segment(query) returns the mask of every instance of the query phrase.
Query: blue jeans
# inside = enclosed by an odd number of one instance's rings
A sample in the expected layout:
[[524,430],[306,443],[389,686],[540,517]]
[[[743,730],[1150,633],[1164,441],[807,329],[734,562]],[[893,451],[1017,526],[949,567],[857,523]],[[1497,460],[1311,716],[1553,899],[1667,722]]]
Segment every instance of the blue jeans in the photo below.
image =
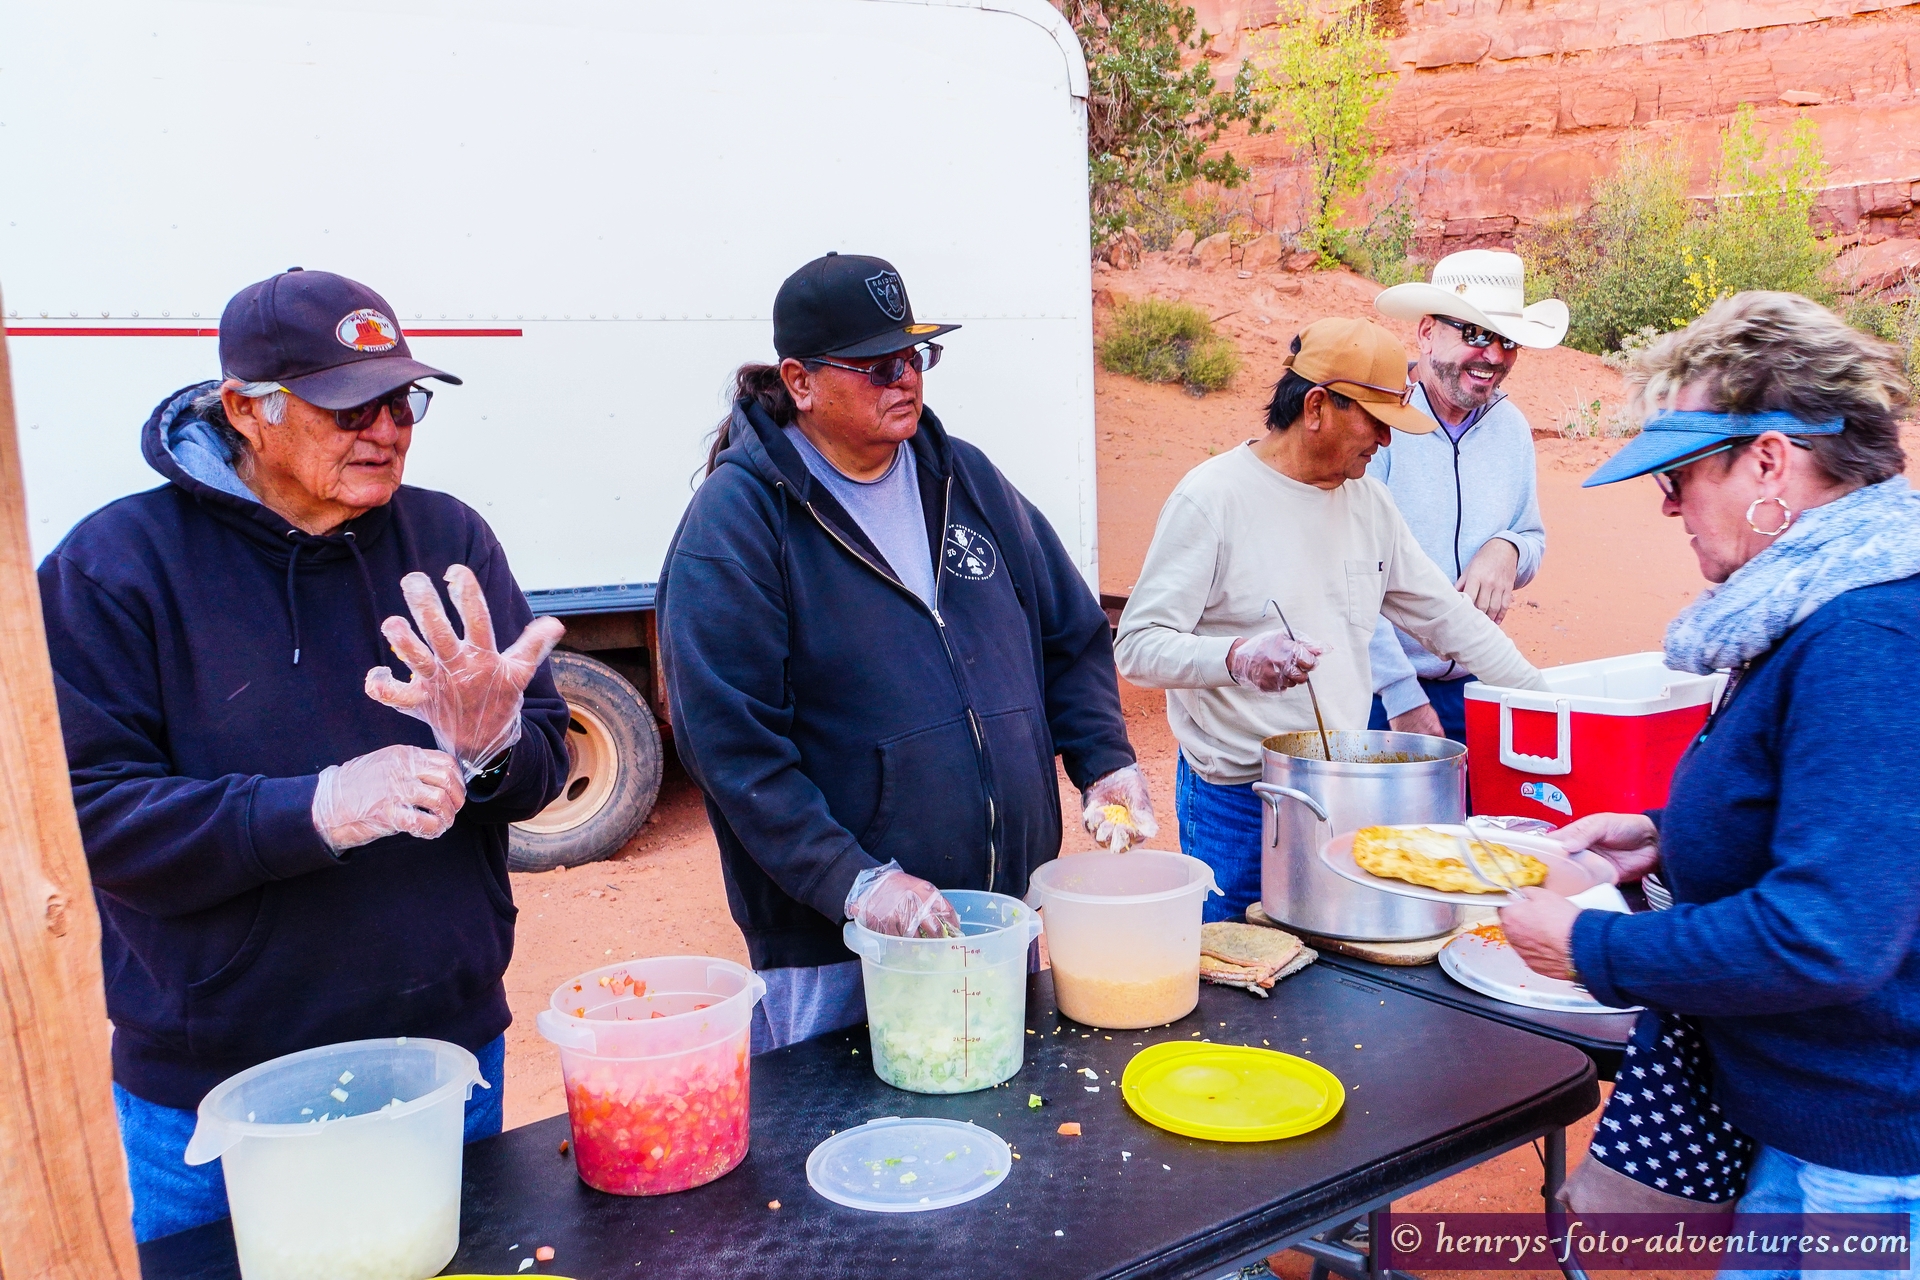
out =
[[[1809,1163],[1772,1147],[1760,1147],[1746,1189],[1735,1210],[1739,1213],[1876,1213],[1909,1214],[1910,1232],[1914,1221],[1920,1217],[1920,1176],[1881,1176],[1857,1174]],[[1722,1270],[1719,1280],[1785,1280],[1789,1277],[1813,1277],[1822,1280],[1889,1280],[1914,1274],[1905,1266],[1897,1270],[1797,1271],[1775,1270]]]
[[1262,801],[1252,790],[1252,784],[1220,785],[1209,783],[1192,770],[1182,754],[1178,762],[1176,778],[1176,811],[1181,851],[1208,864],[1223,895],[1207,895],[1203,910],[1204,922],[1244,921],[1246,908],[1261,899]]
[[839,1029],[858,1025],[867,1019],[861,961],[856,959],[822,966],[765,969],[758,972],[766,984],[765,994],[754,1010],[751,1021],[750,1052],[757,1055]]
[[[133,1222],[138,1244],[229,1217],[221,1161],[191,1167],[184,1163],[184,1152],[197,1124],[197,1111],[168,1107],[139,1098],[115,1083],[113,1090],[134,1203]],[[477,1051],[480,1071],[492,1088],[475,1088],[466,1104],[464,1138],[468,1143],[500,1133],[503,1126],[502,1098],[505,1043],[504,1034]]]

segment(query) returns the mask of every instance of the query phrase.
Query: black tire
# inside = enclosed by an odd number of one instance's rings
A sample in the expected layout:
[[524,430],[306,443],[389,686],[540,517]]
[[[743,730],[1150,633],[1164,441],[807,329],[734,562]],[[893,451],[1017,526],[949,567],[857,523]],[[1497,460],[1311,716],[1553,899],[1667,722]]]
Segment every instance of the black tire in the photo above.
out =
[[662,749],[657,724],[649,706],[632,684],[610,667],[581,653],[554,651],[551,660],[556,685],[572,711],[567,736],[569,771],[567,788],[549,807],[530,821],[510,827],[509,866],[514,871],[542,871],[604,859],[621,849],[640,829],[655,805],[661,783]]

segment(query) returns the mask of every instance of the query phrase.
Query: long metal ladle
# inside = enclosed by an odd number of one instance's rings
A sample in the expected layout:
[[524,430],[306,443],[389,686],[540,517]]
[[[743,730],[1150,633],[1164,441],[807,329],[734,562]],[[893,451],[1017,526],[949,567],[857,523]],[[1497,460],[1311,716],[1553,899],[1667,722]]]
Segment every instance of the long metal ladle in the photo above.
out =
[[[1303,680],[1307,687],[1323,747],[1323,757],[1326,761],[1331,762],[1330,742],[1310,675],[1303,672]],[[1276,601],[1269,600],[1288,635],[1298,645],[1298,641]]]

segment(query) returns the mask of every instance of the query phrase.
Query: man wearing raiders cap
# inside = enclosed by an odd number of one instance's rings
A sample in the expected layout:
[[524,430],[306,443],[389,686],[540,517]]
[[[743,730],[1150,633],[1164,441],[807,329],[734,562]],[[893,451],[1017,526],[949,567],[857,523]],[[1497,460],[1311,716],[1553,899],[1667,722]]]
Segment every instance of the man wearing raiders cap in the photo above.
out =
[[880,258],[829,253],[785,280],[772,306],[776,363],[740,367],[730,416],[720,425],[702,482],[671,544],[657,599],[678,752],[705,795],[733,915],[768,989],[753,1022],[756,1053],[862,1021],[865,1015],[859,963],[841,939],[846,920],[893,935],[940,936],[958,923],[941,889],[1025,894],[1031,869],[1057,855],[1062,837],[1055,755],[1083,794],[1084,822],[1112,849],[1157,833],[1150,801],[1124,728],[1105,614],[1047,521],[976,448],[952,436],[923,403],[923,377],[941,358],[936,339],[958,326],[916,323],[901,277]]
[[[1545,532],[1538,504],[1531,426],[1519,408],[1499,391],[1525,349],[1557,347],[1569,326],[1567,306],[1552,298],[1525,305],[1524,263],[1515,253],[1467,249],[1437,262],[1430,282],[1409,282],[1381,292],[1374,305],[1384,315],[1417,322],[1414,406],[1441,428],[1424,434],[1394,431],[1391,445],[1377,452],[1368,473],[1387,485],[1420,545],[1489,619],[1502,622],[1515,589],[1532,581],[1544,557]],[[1382,618],[1371,645],[1376,695],[1369,727],[1441,735],[1465,742],[1464,688],[1472,674]]]
[[[467,1105],[468,1139],[498,1132],[507,1005],[502,978],[512,951],[514,911],[506,869],[507,825],[538,813],[565,784],[567,712],[543,661],[562,630],[554,619],[533,620],[500,546],[480,516],[451,496],[401,485],[409,443],[432,398],[424,380],[460,381],[414,360],[391,307],[374,291],[338,275],[294,269],[243,289],[225,308],[218,336],[223,376],[164,396],[141,432],[140,449],[165,484],[105,506],[82,521],[40,566],[39,581],[74,798],[100,912],[117,1109],[131,1177],[137,1238],[145,1241],[228,1216],[220,1165],[182,1162],[202,1095],[225,1078],[273,1057],[325,1044],[394,1035],[440,1038],[476,1052],[487,1084]],[[456,637],[434,584],[444,579],[465,635]],[[413,673],[406,685],[391,676],[396,654]],[[519,642],[496,650],[493,626]]]

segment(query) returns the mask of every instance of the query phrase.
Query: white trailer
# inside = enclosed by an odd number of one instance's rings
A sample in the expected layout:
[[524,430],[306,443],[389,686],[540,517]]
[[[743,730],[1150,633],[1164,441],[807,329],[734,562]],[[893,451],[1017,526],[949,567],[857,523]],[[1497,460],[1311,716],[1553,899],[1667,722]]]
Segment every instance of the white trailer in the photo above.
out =
[[563,799],[514,835],[519,866],[557,865],[608,855],[638,829],[657,794],[664,699],[650,608],[665,546],[683,511],[735,366],[772,357],[770,300],[788,271],[830,249],[883,255],[901,270],[920,318],[960,322],[927,395],[952,431],[980,445],[1047,515],[1098,590],[1083,59],[1071,30],[1044,0],[367,0],[65,0],[0,6],[0,264],[36,556],[102,503],[157,483],[139,454],[138,429],[163,394],[217,373],[215,324],[236,289],[295,264],[365,280],[390,299],[418,358],[461,375],[414,437],[407,480],[460,496],[493,524],[535,609],[565,618],[571,631],[555,667],[575,711],[573,775]]

